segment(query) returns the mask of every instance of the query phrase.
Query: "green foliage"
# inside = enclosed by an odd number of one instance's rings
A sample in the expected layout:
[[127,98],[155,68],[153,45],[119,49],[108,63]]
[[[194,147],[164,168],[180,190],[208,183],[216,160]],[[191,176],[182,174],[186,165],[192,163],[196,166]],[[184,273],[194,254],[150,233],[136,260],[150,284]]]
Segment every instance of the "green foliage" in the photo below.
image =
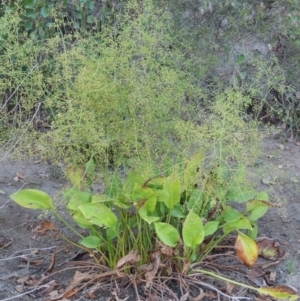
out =
[[[174,253],[180,260],[199,261],[203,260],[223,238],[233,231],[248,230],[247,237],[241,232],[238,237],[238,241],[242,248],[244,259],[256,257],[252,254],[253,244],[256,248],[254,240],[256,235],[252,233],[252,229],[258,229],[256,221],[266,213],[268,207],[272,205],[268,202],[266,193],[256,193],[255,197],[247,200],[245,210],[240,212],[232,208],[228,203],[234,200],[226,198],[235,178],[224,178],[221,191],[211,190],[210,187],[216,187],[220,180],[215,175],[215,170],[208,170],[211,179],[203,178],[202,172],[197,172],[191,181],[202,184],[191,192],[185,189],[190,187],[182,176],[187,174],[186,169],[190,168],[191,164],[186,164],[183,172],[174,171],[170,176],[157,177],[141,182],[137,178],[144,178],[135,171],[129,174],[116,194],[112,196],[105,194],[95,194],[79,190],[75,187],[84,187],[86,180],[84,176],[94,163],[90,160],[82,174],[80,182],[76,181],[76,186],[64,191],[63,195],[67,202],[66,207],[76,224],[90,232],[85,238],[80,235],[78,243],[87,248],[96,249],[102,256],[102,263],[114,268],[120,259],[135,249],[141,257],[140,265],[151,262],[151,255],[156,249],[155,241],[159,240],[165,245],[174,249]],[[35,209],[50,209],[60,219],[48,195],[40,191],[29,189],[17,192],[11,195],[12,199],[22,206]],[[193,198],[196,190],[204,197],[197,199]],[[205,158],[197,162],[200,169],[205,163]],[[74,171],[77,178],[79,172]],[[172,260],[179,260],[174,257]]]
[[112,22],[114,18],[113,15],[115,10],[121,10],[123,5],[122,2],[117,1],[101,1],[101,4],[94,0],[79,0],[71,1],[65,0],[61,1],[57,0],[25,0],[21,1],[15,0],[3,0],[0,5],[0,17],[8,12],[15,12],[17,11],[21,13],[21,17],[19,30],[23,31],[30,34],[31,38],[38,39],[52,38],[56,31],[56,26],[59,19],[60,25],[61,23],[60,29],[65,32],[72,32],[78,30],[90,30],[101,29],[107,22]]

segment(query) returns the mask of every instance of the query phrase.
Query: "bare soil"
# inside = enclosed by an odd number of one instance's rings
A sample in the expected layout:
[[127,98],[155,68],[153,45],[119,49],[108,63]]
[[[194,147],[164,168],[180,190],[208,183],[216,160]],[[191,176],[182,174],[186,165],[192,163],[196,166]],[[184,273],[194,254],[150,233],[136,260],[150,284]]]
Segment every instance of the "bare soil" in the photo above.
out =
[[[55,248],[56,252],[55,266],[51,273],[62,268],[67,261],[75,256],[79,250],[60,238],[56,230],[43,233],[41,228],[42,222],[47,221],[54,224],[69,240],[76,239],[60,222],[54,219],[49,214],[38,211],[21,208],[9,199],[9,195],[19,189],[26,188],[40,189],[51,195],[56,201],[60,209],[64,207],[58,194],[65,184],[60,170],[50,165],[45,165],[34,162],[8,162],[0,163],[0,300],[46,300],[47,298],[39,291],[17,297],[25,291],[34,288],[23,282],[29,274],[33,280],[49,269],[53,260],[53,253]],[[260,189],[268,192],[272,201],[283,203],[283,209],[271,208],[259,223],[259,237],[265,236],[276,240],[286,253],[284,260],[274,267],[269,267],[275,277],[274,284],[288,284],[300,290],[300,263],[299,259],[300,251],[299,245],[300,237],[300,144],[272,138],[262,140],[262,147],[263,151],[256,165],[248,169],[255,175],[256,185],[260,186]],[[124,298],[128,300],[137,300],[133,289],[126,290],[120,297],[114,297],[108,289],[97,293],[95,300],[120,300]],[[62,273],[55,274],[49,281],[54,279],[61,287],[68,286],[76,270],[69,270]],[[67,300],[87,300],[82,292]],[[61,214],[68,219],[67,213],[61,209]],[[250,300],[254,300],[254,296],[249,294]],[[201,300],[212,300],[206,297]]]

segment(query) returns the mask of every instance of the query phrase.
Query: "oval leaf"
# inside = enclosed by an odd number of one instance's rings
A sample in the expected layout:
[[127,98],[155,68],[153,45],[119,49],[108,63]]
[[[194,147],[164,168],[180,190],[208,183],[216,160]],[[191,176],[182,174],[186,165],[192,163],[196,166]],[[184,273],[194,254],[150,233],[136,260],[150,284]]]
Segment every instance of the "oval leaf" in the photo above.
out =
[[247,218],[243,217],[238,220],[234,222],[228,223],[225,225],[224,225],[223,229],[224,233],[229,233],[233,231],[236,231],[244,229],[245,230],[252,230],[252,226],[250,222]]
[[254,240],[253,240],[244,234],[240,232],[239,231],[235,244],[235,248],[236,254],[239,259],[241,262],[249,267],[252,267],[256,261],[258,257],[258,249],[257,245]]
[[145,208],[142,208],[138,210],[138,212],[141,218],[143,219],[150,225],[151,223],[159,221],[161,218],[161,217],[149,214]]
[[73,220],[75,221],[78,226],[84,229],[86,229],[90,227],[92,225],[94,225],[89,221],[87,221],[87,220],[80,211],[76,211],[72,216]]
[[203,240],[205,235],[202,221],[200,217],[192,211],[190,211],[185,220],[183,226],[182,233],[184,244],[188,247],[195,248],[201,244]]
[[92,199],[92,194],[86,192],[82,192],[77,190],[76,191],[75,193],[72,193],[72,196],[67,204],[66,208],[69,210],[77,211],[79,206],[83,204],[90,203]]
[[107,207],[102,204],[98,203],[87,203],[89,204],[85,204],[78,206],[78,208],[82,213],[87,220],[99,226],[101,226],[114,227],[117,222],[117,218],[113,212]]
[[22,4],[23,4],[23,7],[29,9],[33,9],[35,7],[36,1],[37,0],[24,0]]
[[169,224],[160,222],[158,223],[154,223],[155,227],[155,230],[158,237],[164,244],[171,247],[175,247],[179,239],[179,234],[176,228]]
[[46,193],[42,191],[33,189],[24,189],[26,190],[21,190],[10,195],[10,198],[18,204],[23,207],[31,209],[42,209],[40,210],[48,209],[53,210],[54,206],[51,197]]
[[164,201],[165,204],[168,209],[172,209],[178,202],[179,204],[181,193],[181,187],[179,178],[174,176],[167,179],[165,183],[164,182],[163,190],[167,191],[169,194],[169,198]]
[[255,221],[262,217],[267,211],[271,204],[269,202],[265,201],[258,200],[248,201],[246,208],[249,213],[250,214],[246,217],[251,221]]
[[46,6],[43,6],[41,10],[41,15],[45,18],[47,18],[49,14],[48,9]]
[[88,248],[96,248],[100,246],[101,244],[101,239],[99,237],[95,236],[88,236],[84,238],[79,241],[80,244]]
[[227,206],[222,214],[222,219],[226,221],[227,222],[234,222],[238,220],[242,217],[242,214],[236,210],[229,206]]
[[219,224],[219,222],[217,221],[209,221],[211,222],[207,222],[204,226],[205,237],[206,237],[213,234],[217,231]]

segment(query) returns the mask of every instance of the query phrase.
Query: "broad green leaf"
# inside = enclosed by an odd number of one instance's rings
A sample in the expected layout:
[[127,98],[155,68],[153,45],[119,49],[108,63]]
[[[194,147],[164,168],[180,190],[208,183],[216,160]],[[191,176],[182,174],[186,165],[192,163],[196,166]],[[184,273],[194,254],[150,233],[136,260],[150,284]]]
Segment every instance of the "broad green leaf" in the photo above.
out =
[[225,225],[224,225],[223,229],[224,233],[228,233],[236,230],[240,230],[245,229],[245,230],[250,229],[248,230],[252,229],[252,226],[250,222],[247,218],[243,217],[240,218],[240,219],[234,222],[228,223]]
[[181,187],[179,178],[175,176],[172,176],[168,178],[164,184],[163,189],[169,193],[169,197],[166,201],[165,204],[168,209],[172,209],[178,202],[179,204],[181,193]]
[[116,237],[117,237],[119,231],[120,225],[120,223],[117,223],[114,227],[110,228],[107,228],[106,231],[106,237],[108,241],[109,239],[109,241],[115,238]]
[[84,204],[79,206],[78,208],[87,219],[89,221],[99,226],[114,227],[117,222],[117,218],[113,212],[107,207],[102,204],[98,203],[87,203],[89,204]]
[[84,246],[88,248],[96,248],[100,246],[102,242],[101,238],[98,238],[100,237],[89,235],[91,236],[88,236],[80,240],[79,243]]
[[145,177],[141,176],[138,172],[134,171],[130,173],[129,173],[125,180],[123,187],[123,193],[129,198],[131,198],[132,192],[134,188],[134,186],[138,183],[141,187],[145,181]]
[[48,9],[46,6],[43,6],[41,10],[41,15],[45,18],[47,18],[49,14]]
[[238,220],[242,217],[242,214],[236,210],[229,206],[227,206],[221,216],[223,220],[225,220],[227,222],[234,222]]
[[254,201],[249,201],[247,204],[246,209],[249,213],[247,217],[250,221],[255,221],[264,216],[267,211],[269,207],[269,206],[268,202],[264,201],[256,200],[252,200]]
[[263,286],[257,289],[258,293],[262,295],[269,296],[270,296],[276,300],[291,301],[295,301],[299,299],[300,297],[297,290],[292,287],[285,285],[276,285],[278,286],[269,287]]
[[165,203],[168,202],[169,197],[169,193],[167,191],[163,190],[156,189],[154,190],[153,190],[157,198],[157,202],[161,202]]
[[89,15],[88,17],[87,15],[87,22],[88,24],[92,24],[94,21],[94,16],[93,15]]
[[37,12],[33,10],[28,10],[26,13],[26,17],[30,18],[31,19],[35,19],[37,16]]
[[239,259],[241,262],[249,267],[252,267],[256,261],[258,257],[258,247],[255,241],[250,238],[244,234],[238,231],[238,235],[235,244],[235,248],[236,254]]
[[22,2],[24,8],[29,9],[34,9],[34,8],[36,4],[36,0],[24,0],[23,3]]
[[161,177],[157,177],[150,180],[146,182],[145,186],[146,186],[153,189],[158,189],[158,190],[162,189],[165,182],[167,178],[165,177],[159,176]]
[[152,215],[148,212],[147,211],[145,208],[140,208],[138,211],[138,212],[142,219],[143,219],[150,225],[151,223],[159,221],[161,218],[162,217]]
[[161,202],[156,204],[160,205],[159,206],[159,210],[160,214],[158,215],[163,216],[167,213],[168,210],[164,203]]
[[79,206],[83,204],[90,203],[92,199],[92,193],[82,192],[78,190],[74,190],[76,191],[72,192],[72,196],[68,203],[67,204],[66,208],[69,210],[73,210],[75,211],[79,210],[78,207]]
[[84,229],[89,228],[93,225],[91,222],[86,219],[80,211],[76,211],[72,216],[73,220],[75,221],[78,226]]
[[128,202],[124,197],[120,196],[116,199],[112,199],[111,201],[113,204],[115,206],[122,209],[129,209],[131,207],[131,203]]
[[207,222],[204,226],[205,237],[209,236],[213,234],[218,230],[219,222],[217,221],[209,221],[211,222]]
[[195,248],[200,245],[203,241],[205,234],[203,224],[201,218],[196,214],[192,211],[190,211],[187,216],[183,224],[182,235],[184,243],[187,247]]
[[105,203],[111,201],[111,198],[108,196],[104,194],[94,194],[93,196],[92,194],[91,203]]
[[187,208],[196,212],[199,212],[205,199],[205,196],[202,191],[198,189],[194,189],[191,194],[188,200]]
[[153,196],[155,196],[155,194],[153,190],[147,187],[144,187],[144,188],[140,185],[136,183],[134,186],[131,197],[133,202],[139,201],[142,200],[146,200]]
[[267,193],[265,192],[261,192],[257,194],[256,199],[262,201],[269,201],[269,198]]
[[147,211],[152,212],[154,211],[156,206],[156,202],[157,200],[155,195],[152,196],[145,202],[143,207],[147,210]]
[[179,218],[185,218],[187,214],[186,213],[184,207],[180,204],[176,204],[173,208],[170,213],[172,217]]
[[18,204],[23,207],[31,209],[42,209],[40,210],[48,209],[53,210],[54,206],[51,197],[46,193],[42,191],[33,189],[25,189],[16,192],[10,195],[10,198]]
[[256,222],[251,222],[252,229],[248,229],[246,232],[247,236],[249,236],[251,239],[256,240],[258,233],[258,226]]
[[64,190],[62,192],[63,197],[68,201],[72,200],[71,199],[74,195],[78,195],[78,198],[83,199],[89,199],[91,201],[92,194],[87,192],[84,192],[80,190],[72,188]]
[[176,228],[169,224],[160,222],[156,222],[158,223],[154,223],[156,233],[159,239],[166,245],[171,247],[175,247],[179,239],[179,234]]
[[28,31],[32,29],[33,29],[33,24],[34,26],[33,21],[25,21],[24,23],[24,27],[26,31]]

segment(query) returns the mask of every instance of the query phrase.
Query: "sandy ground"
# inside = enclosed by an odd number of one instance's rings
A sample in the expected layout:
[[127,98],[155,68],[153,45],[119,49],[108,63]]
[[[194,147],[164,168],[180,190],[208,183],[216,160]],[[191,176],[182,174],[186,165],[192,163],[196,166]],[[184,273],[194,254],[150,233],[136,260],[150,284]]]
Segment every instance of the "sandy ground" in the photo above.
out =
[[[74,238],[61,224],[46,213],[41,216],[41,211],[27,210],[20,207],[9,199],[10,194],[21,188],[31,188],[40,189],[48,193],[54,198],[58,205],[62,205],[58,192],[65,184],[62,176],[59,170],[49,165],[31,162],[8,162],[0,163],[0,300],[43,300],[48,299],[34,291],[31,295],[16,297],[24,288],[24,277],[29,275],[34,276],[50,268],[54,247],[56,251],[56,265],[61,266],[65,261],[74,256],[78,250],[59,238],[56,231],[51,231],[41,234],[38,230],[44,220],[52,223],[70,239]],[[259,224],[259,236],[265,236],[276,240],[286,253],[285,259],[275,267],[269,267],[275,276],[274,283],[278,283],[290,285],[300,290],[300,263],[299,259],[300,251],[299,245],[300,237],[300,144],[293,142],[283,142],[277,139],[265,139],[262,143],[263,151],[256,166],[250,169],[256,176],[256,181],[262,190],[268,191],[272,201],[283,202],[283,209],[272,208],[262,219]],[[55,275],[54,279],[62,286],[68,285],[75,271],[73,270]],[[121,300],[114,297],[108,292],[102,291],[96,295],[96,300]],[[128,300],[136,300],[133,290],[127,290],[122,297]],[[71,300],[86,300],[80,293]],[[67,218],[66,214],[62,209],[61,214]]]

